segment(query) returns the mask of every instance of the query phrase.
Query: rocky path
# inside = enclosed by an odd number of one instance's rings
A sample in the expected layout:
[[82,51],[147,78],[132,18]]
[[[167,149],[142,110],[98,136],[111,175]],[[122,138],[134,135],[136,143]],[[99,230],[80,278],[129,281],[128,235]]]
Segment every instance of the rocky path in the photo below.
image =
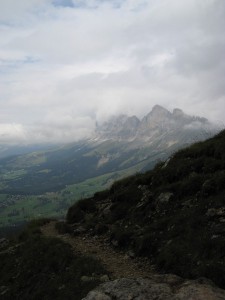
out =
[[111,280],[104,283],[92,290],[88,294],[83,300],[125,300],[129,299],[134,300],[153,300],[157,299],[172,300],[225,300],[225,291],[216,287],[207,280],[202,279],[196,280],[185,280],[175,275],[170,274],[160,275],[155,273],[147,261],[135,258],[131,258],[125,253],[116,251],[101,237],[94,237],[83,234],[78,236],[73,237],[67,234],[60,235],[55,228],[55,222],[50,222],[41,228],[43,235],[51,237],[56,237],[71,245],[75,254],[83,254],[95,257],[100,260],[108,272]]
[[80,254],[92,256],[98,259],[109,273],[111,279],[124,278],[150,278],[153,273],[153,269],[147,261],[143,259],[132,258],[125,253],[116,251],[109,245],[105,242],[103,238],[99,237],[95,237],[89,236],[83,234],[78,236],[73,237],[68,234],[59,234],[55,228],[55,222],[51,222],[42,227],[42,232],[45,236],[56,237],[61,239],[65,242],[71,245],[75,254]]

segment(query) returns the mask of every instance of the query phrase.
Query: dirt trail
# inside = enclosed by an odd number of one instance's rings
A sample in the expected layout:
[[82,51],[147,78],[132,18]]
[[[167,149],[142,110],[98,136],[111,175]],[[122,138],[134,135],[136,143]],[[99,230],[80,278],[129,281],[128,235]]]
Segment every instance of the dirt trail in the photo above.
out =
[[68,234],[59,234],[55,228],[55,222],[51,222],[42,227],[42,232],[45,236],[56,237],[61,239],[65,242],[71,245],[75,254],[80,254],[92,256],[100,260],[102,264],[105,268],[110,274],[111,279],[121,278],[125,277],[126,278],[150,277],[154,273],[150,265],[145,260],[139,259],[133,259],[129,257],[126,253],[119,252],[114,250],[110,245],[106,244],[101,237],[91,237],[83,234],[78,236],[73,237]]

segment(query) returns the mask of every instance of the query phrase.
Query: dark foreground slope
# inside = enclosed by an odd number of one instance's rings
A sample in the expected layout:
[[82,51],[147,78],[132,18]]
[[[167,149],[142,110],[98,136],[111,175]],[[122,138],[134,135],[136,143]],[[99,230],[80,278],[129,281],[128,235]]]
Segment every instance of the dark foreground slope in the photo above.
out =
[[95,277],[92,281],[86,281],[82,280],[82,276],[91,276],[93,273],[98,274],[105,274],[105,270],[96,259],[87,256],[74,254],[70,245],[55,237],[46,237],[41,234],[40,226],[46,224],[47,220],[40,220],[38,221],[32,221],[18,238],[9,242],[8,240],[0,240],[0,298],[5,300],[18,299],[28,300],[33,299],[39,300],[42,299],[74,299],[78,300],[83,298],[88,292],[100,283],[99,277]]
[[[67,224],[58,222],[57,228],[62,232],[68,231],[80,237],[80,241],[101,240],[109,246],[113,246],[117,249],[123,249],[128,253],[121,252],[122,257],[146,256],[161,272],[174,273],[184,277],[195,278],[206,277],[212,280],[221,287],[225,289],[225,197],[225,130],[215,137],[205,142],[199,143],[177,153],[167,162],[158,164],[153,170],[143,174],[138,174],[114,183],[110,189],[96,194],[93,198],[84,199],[70,208],[67,215]],[[101,281],[99,276],[108,273],[96,259],[81,255],[77,255],[69,245],[58,238],[42,236],[39,227],[47,221],[41,221],[31,223],[25,231],[15,241],[0,240],[0,299],[81,299]],[[180,282],[179,278],[169,276],[171,291],[178,292],[171,278]],[[195,298],[198,299],[225,299],[221,297]],[[192,295],[188,299],[193,299],[193,286],[190,286]],[[188,287],[185,281],[180,288]],[[76,239],[72,237],[76,248]],[[147,262],[145,258],[139,261]],[[135,284],[140,281],[134,279]],[[156,276],[159,280],[163,278]]]
[[212,280],[221,287],[225,288],[225,171],[225,130],[215,137],[204,142],[198,143],[184,150],[179,151],[168,161],[157,165],[153,170],[146,173],[133,176],[114,183],[110,189],[100,193],[96,193],[94,197],[80,201],[70,208],[67,215],[67,223],[72,224],[77,223],[93,234],[106,234],[114,246],[132,250],[136,256],[148,256],[160,271],[171,272],[184,277],[195,278],[203,276]]

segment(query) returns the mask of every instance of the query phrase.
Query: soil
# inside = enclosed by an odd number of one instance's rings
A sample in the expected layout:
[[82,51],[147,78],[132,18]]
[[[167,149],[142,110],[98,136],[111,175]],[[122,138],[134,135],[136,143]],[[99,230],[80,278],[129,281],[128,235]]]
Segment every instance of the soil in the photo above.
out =
[[109,273],[110,279],[125,278],[150,278],[154,273],[153,267],[152,267],[147,259],[141,258],[131,258],[128,253],[119,251],[115,249],[107,242],[103,236],[91,236],[85,233],[81,234],[77,236],[72,236],[69,234],[59,234],[55,228],[55,222],[51,221],[53,222],[48,223],[41,228],[42,232],[45,236],[56,237],[71,245],[73,250],[76,255],[82,254],[83,255],[91,256],[99,260],[101,263]]

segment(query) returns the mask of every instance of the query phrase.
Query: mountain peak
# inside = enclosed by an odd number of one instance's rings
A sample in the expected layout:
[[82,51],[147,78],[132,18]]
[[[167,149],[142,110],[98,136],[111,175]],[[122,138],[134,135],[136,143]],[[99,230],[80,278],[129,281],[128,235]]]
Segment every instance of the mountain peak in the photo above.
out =
[[167,117],[169,117],[171,114],[168,110],[163,107],[159,105],[155,105],[152,109],[152,111],[146,116],[149,117],[159,119]]
[[163,112],[168,113],[169,111],[163,107],[159,105],[155,105],[155,107],[154,105],[151,112],[154,113]]
[[184,110],[178,109],[180,108],[176,108],[174,109],[172,115],[173,113],[173,116],[177,117],[184,116],[185,115],[183,111]]
[[163,107],[159,105],[155,105],[152,109],[150,113],[149,113],[143,118],[142,122],[146,123],[147,122],[150,126],[151,128],[154,123],[154,127],[155,125],[155,124],[161,123],[161,121],[164,121],[169,118],[170,118],[171,114],[168,110]]
[[176,108],[171,112],[165,108],[159,105],[155,105],[149,113],[140,120],[135,116],[120,115],[112,117],[109,121],[104,123],[96,128],[97,137],[101,139],[127,140],[131,141],[144,139],[146,142],[150,139],[161,136],[162,132],[170,132],[170,134],[175,136],[174,139],[175,141],[178,133],[186,131],[192,128],[198,128],[203,127],[207,125],[207,120],[199,117],[195,117],[185,114],[180,108]]

